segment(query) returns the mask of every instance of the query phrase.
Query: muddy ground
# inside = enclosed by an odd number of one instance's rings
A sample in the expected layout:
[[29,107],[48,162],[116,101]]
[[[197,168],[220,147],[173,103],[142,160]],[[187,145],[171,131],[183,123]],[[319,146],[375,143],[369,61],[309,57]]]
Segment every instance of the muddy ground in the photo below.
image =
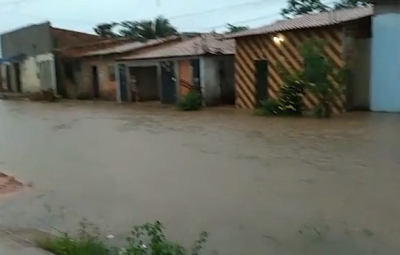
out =
[[30,228],[76,230],[81,219],[85,217],[99,225],[105,233],[112,233],[118,239],[123,237],[133,225],[155,220],[164,222],[171,238],[188,245],[202,229],[211,233],[207,249],[212,254],[267,254],[288,255],[339,254],[343,255],[374,254],[397,254],[400,249],[400,134],[400,115],[360,113],[348,114],[329,120],[253,117],[248,112],[227,108],[214,108],[199,112],[184,113],[161,107],[122,106],[112,103],[67,102],[47,103],[0,101],[0,168],[25,183],[32,183],[32,188],[26,189],[11,197],[0,198],[0,224],[8,228]]

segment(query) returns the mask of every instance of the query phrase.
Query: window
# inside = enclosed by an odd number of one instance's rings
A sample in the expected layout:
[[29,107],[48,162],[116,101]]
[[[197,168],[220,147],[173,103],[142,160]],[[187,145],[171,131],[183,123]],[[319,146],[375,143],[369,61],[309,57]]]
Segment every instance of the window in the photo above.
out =
[[116,79],[115,66],[113,65],[109,65],[108,68],[109,81],[116,81]]

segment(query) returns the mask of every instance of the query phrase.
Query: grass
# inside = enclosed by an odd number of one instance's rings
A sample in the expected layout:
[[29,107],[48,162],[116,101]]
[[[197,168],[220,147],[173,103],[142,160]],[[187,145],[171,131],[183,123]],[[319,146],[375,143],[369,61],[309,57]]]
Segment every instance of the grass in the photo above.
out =
[[102,239],[99,230],[94,227],[88,228],[87,222],[81,224],[81,228],[76,238],[65,233],[61,235],[42,240],[37,241],[36,245],[40,248],[56,255],[190,255],[200,255],[208,236],[206,232],[201,233],[198,240],[195,241],[191,250],[188,250],[178,243],[168,240],[164,234],[164,227],[160,222],[148,223],[143,225],[134,227],[130,235],[126,239],[127,245],[123,247],[114,247],[106,245]]

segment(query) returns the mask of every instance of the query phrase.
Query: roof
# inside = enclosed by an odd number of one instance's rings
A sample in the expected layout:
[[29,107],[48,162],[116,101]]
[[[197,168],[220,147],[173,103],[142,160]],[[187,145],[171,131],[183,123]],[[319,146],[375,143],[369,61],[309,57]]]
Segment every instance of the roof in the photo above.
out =
[[374,12],[373,7],[357,7],[355,8],[347,9],[311,14],[304,15],[300,17],[295,18],[286,20],[281,20],[268,25],[262,27],[239,32],[231,34],[225,35],[226,38],[235,38],[254,35],[265,34],[284,31],[291,30],[306,28],[310,28],[326,26],[338,24],[367,17],[372,16]]
[[88,52],[81,55],[82,56],[96,56],[103,55],[118,54],[136,50],[152,46],[154,46],[170,41],[180,39],[180,37],[178,36],[170,36],[170,37],[159,39],[155,39],[149,40],[145,42],[131,42],[113,47],[105,49],[93,51]]
[[120,60],[138,60],[151,59],[166,58],[177,57],[196,56],[208,54],[219,55],[230,55],[235,54],[235,40],[222,40],[219,35],[215,34],[204,34],[194,38],[189,39],[170,45],[163,47],[144,53],[140,54],[136,54],[122,58]]

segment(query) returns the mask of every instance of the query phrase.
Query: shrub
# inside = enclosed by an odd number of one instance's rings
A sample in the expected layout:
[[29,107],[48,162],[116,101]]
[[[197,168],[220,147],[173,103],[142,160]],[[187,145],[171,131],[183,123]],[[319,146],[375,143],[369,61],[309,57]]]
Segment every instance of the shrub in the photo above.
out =
[[304,88],[305,86],[301,76],[301,74],[296,73],[294,74],[287,74],[284,78],[284,83],[280,90],[280,94],[279,101],[282,109],[282,113],[285,115],[294,116],[298,116],[302,115],[304,108],[303,98],[304,94]]
[[282,111],[281,112],[281,107],[279,101],[275,99],[268,99],[260,102],[260,107],[257,109],[256,110],[255,114],[258,115],[262,116],[275,115],[280,115]]
[[191,111],[200,110],[202,106],[202,102],[201,97],[199,93],[195,91],[190,91],[189,93],[181,98],[178,103],[178,108],[183,111]]
[[81,229],[77,237],[72,237],[67,234],[37,242],[37,246],[56,255],[190,255],[199,255],[203,248],[203,245],[206,243],[208,235],[206,232],[202,232],[190,251],[186,249],[181,245],[167,239],[164,233],[164,226],[159,222],[157,221],[153,223],[147,223],[143,225],[134,227],[129,237],[127,237],[127,245],[123,247],[116,247],[108,246],[100,239],[100,235],[97,229],[88,231],[86,223],[81,225]]

